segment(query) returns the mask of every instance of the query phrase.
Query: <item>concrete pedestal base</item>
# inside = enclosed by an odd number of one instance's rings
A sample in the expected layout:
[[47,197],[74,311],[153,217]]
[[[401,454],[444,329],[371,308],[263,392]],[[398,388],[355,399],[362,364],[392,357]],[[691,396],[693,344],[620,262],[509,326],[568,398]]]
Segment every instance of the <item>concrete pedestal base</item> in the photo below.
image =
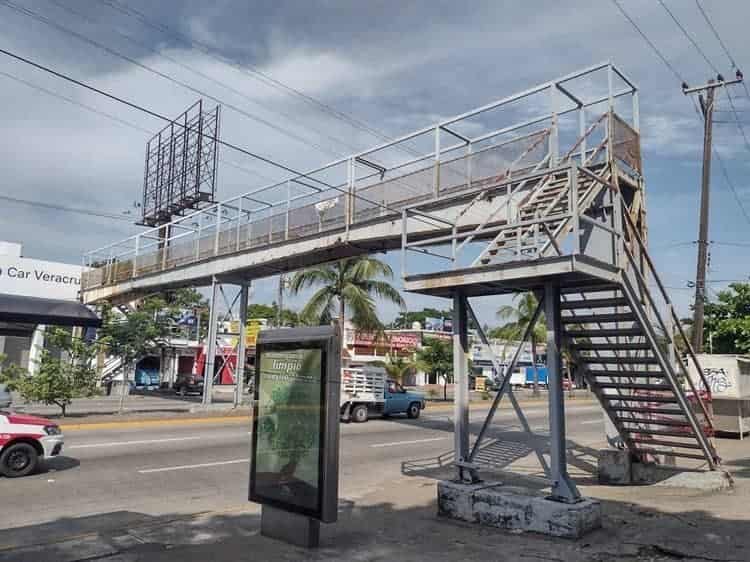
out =
[[438,509],[439,515],[473,523],[510,530],[531,531],[558,537],[577,538],[601,526],[601,508],[599,502],[587,498],[573,504],[557,502],[528,490],[490,483],[468,484],[442,480],[438,485]]
[[261,511],[261,534],[265,536],[286,542],[290,544],[307,548],[314,548],[319,546],[319,534],[320,524],[318,520],[263,505]]
[[674,457],[665,454],[658,462],[641,462],[633,458],[628,451],[613,449],[604,449],[599,451],[598,466],[598,479],[600,484],[617,485],[651,485],[694,489],[704,491],[717,491],[733,487],[731,477],[727,472],[719,470],[713,471],[681,471],[675,466]]

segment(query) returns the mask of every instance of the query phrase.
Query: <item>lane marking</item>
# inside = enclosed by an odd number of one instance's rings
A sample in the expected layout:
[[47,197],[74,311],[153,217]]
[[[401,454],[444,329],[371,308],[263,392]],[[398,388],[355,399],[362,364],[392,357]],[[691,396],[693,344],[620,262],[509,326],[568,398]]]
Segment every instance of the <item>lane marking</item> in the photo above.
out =
[[138,440],[114,442],[95,443],[91,444],[70,445],[66,447],[66,450],[75,449],[88,448],[111,447],[127,445],[136,445],[160,443],[185,441],[202,439],[198,436],[192,436],[188,437],[180,437],[145,440]]
[[201,468],[244,463],[249,463],[249,459],[234,459],[236,460],[221,461],[188,465],[145,469],[141,469],[136,472],[143,474],[171,471],[184,470],[197,468]]
[[577,422],[581,425],[588,425],[604,423],[602,419],[598,419],[596,420],[592,420],[580,422]]
[[212,424],[250,423],[250,416],[249,415],[218,416],[199,418],[173,418],[142,420],[134,420],[110,422],[99,422],[71,424],[63,423],[60,426],[63,432],[74,431],[94,431],[98,430],[123,429],[146,427],[174,425],[182,426],[187,425]]
[[435,437],[437,438],[432,438],[416,440],[404,441],[386,443],[374,444],[370,445],[370,447],[375,448],[379,448],[402,445],[413,444],[445,440],[449,439],[449,437]]

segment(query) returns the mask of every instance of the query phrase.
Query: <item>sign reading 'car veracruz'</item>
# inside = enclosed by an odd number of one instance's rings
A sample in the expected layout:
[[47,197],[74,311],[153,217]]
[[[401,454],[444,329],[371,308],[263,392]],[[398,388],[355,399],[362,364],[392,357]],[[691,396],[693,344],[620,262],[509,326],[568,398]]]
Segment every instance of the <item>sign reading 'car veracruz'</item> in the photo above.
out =
[[338,483],[338,433],[340,370],[340,340],[335,328],[321,327],[317,328],[261,331],[258,338],[256,353],[255,409],[253,419],[250,500],[329,522],[337,519]]
[[80,287],[80,282],[82,267],[75,265],[23,258],[0,258],[0,294],[6,294],[66,300],[77,300]]

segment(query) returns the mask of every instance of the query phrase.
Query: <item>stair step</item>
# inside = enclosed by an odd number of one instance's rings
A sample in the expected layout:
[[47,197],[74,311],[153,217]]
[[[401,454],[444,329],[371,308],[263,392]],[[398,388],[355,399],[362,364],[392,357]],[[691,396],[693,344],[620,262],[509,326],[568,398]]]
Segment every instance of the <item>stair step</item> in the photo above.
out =
[[562,310],[581,309],[610,308],[629,306],[629,304],[626,298],[604,298],[602,299],[577,300],[569,301],[563,301],[560,305]]
[[699,445],[694,443],[685,443],[674,441],[665,441],[653,439],[640,439],[635,442],[638,443],[653,445],[667,447],[675,447],[680,448],[695,449],[700,450],[703,448]]
[[579,357],[582,362],[596,364],[609,364],[632,365],[657,365],[659,360],[652,356],[642,357],[629,357],[609,356],[603,357],[595,356],[583,355]]
[[630,395],[608,394],[599,394],[602,400],[609,402],[613,401],[622,402],[641,402],[662,403],[667,404],[674,403],[678,403],[677,397],[671,396],[646,396]]
[[685,416],[685,413],[680,409],[660,409],[632,406],[625,406],[612,404],[607,406],[610,410],[621,412],[642,413],[647,414],[669,416]]
[[587,293],[611,291],[621,291],[619,285],[608,283],[593,283],[589,284],[586,284],[561,288],[561,294],[568,294]]
[[626,427],[622,429],[626,433],[636,435],[654,435],[672,437],[696,438],[692,430],[689,433],[685,432],[662,430],[655,430],[640,428],[628,428]]
[[640,370],[618,371],[606,370],[587,369],[586,373],[593,377],[638,377],[664,378],[663,372],[658,371]]
[[621,337],[640,336],[644,335],[640,327],[636,327],[632,328],[624,328],[618,329],[614,328],[608,329],[596,329],[574,330],[564,330],[566,335],[570,338],[590,338],[613,337]]
[[671,390],[671,386],[664,384],[657,384],[635,383],[626,382],[624,383],[617,382],[613,383],[610,382],[606,383],[601,383],[597,382],[597,386],[602,389],[613,389],[611,388],[619,389],[642,390]]
[[673,427],[689,427],[689,422],[686,420],[662,419],[658,420],[657,419],[641,418],[639,417],[633,418],[622,416],[615,416],[614,420],[621,422],[638,423],[644,425],[675,426]]
[[706,457],[703,455],[692,454],[679,452],[680,451],[675,452],[667,450],[661,450],[657,449],[636,447],[635,452],[640,454],[661,455],[671,455],[677,457],[701,460],[706,460]]
[[567,324],[609,323],[624,322],[635,322],[636,316],[631,312],[626,313],[591,314],[574,316],[570,315],[561,317],[562,323]]
[[578,351],[640,351],[638,350],[650,351],[651,347],[649,343],[643,342],[608,343],[575,342],[570,345]]

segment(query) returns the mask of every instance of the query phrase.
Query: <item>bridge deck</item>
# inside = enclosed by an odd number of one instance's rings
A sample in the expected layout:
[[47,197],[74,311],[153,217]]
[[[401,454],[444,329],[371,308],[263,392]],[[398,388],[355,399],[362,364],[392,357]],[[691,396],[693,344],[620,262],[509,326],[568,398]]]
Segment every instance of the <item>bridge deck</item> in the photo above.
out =
[[555,279],[563,287],[585,286],[602,282],[616,282],[619,278],[619,269],[611,264],[588,256],[578,255],[562,256],[510,262],[498,264],[409,276],[404,279],[405,289],[410,292],[448,298],[452,297],[458,289],[468,297],[477,297],[544,289],[545,282]]

